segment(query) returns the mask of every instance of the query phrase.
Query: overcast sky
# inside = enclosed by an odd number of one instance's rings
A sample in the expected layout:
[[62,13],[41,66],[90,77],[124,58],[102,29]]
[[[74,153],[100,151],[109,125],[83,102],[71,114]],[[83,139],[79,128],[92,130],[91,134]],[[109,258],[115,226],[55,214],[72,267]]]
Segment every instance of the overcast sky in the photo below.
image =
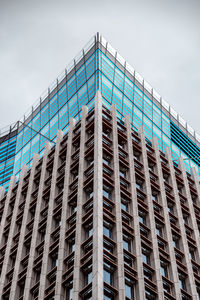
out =
[[82,0],[23,0],[0,0],[0,128],[16,121],[24,114],[50,84],[98,30],[111,44],[163,97],[196,131],[200,133],[200,99],[199,95],[200,79],[200,0]]

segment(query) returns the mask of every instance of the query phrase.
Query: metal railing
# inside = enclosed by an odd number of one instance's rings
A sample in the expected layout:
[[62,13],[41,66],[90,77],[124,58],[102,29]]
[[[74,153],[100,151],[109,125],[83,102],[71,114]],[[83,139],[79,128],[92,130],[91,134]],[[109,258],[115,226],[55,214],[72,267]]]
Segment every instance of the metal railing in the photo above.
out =
[[[87,52],[94,46],[97,41],[112,55],[113,55],[120,64],[145,88],[153,97],[157,102],[161,104],[162,107],[168,111],[171,116],[176,119],[179,124],[196,140],[200,143],[200,136],[168,103],[168,102],[164,100],[154,88],[137,72],[134,69],[106,40],[103,36],[98,33],[93,36],[90,40],[83,48],[67,66],[64,70],[50,85],[43,93],[37,101],[33,105],[22,117],[19,121],[24,122],[39,106],[58,85],[65,77],[78,63],[84,56],[86,52]],[[5,127],[0,130],[0,137],[14,130],[17,122]]]

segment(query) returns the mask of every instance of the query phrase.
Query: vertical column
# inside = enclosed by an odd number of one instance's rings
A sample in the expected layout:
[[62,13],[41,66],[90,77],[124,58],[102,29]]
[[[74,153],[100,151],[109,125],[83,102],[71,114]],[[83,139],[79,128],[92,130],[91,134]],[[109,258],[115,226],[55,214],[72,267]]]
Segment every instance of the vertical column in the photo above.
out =
[[36,247],[39,239],[38,234],[38,230],[40,219],[40,215],[42,204],[42,196],[44,188],[45,183],[46,167],[48,159],[48,154],[51,147],[50,143],[48,141],[45,146],[45,149],[42,164],[40,181],[38,191],[37,201],[34,219],[33,230],[30,248],[28,264],[27,268],[27,272],[24,290],[24,299],[29,300],[33,299],[30,293],[30,292],[31,287],[35,284],[34,280],[33,265],[36,254]]
[[[20,263],[23,257],[22,258],[23,252],[23,245],[24,239],[26,232],[26,226],[21,226],[20,233],[19,241],[18,244],[18,248],[16,258],[16,262],[14,268],[10,295],[9,299],[11,300],[15,300],[16,299],[17,291],[17,283],[18,277],[20,270]],[[33,160],[30,177],[29,181],[27,194],[25,202],[24,212],[22,222],[23,225],[27,224],[28,222],[29,207],[31,198],[31,194],[33,190],[34,184],[35,167],[39,159],[39,155],[35,153]]]
[[[2,186],[0,186],[0,203],[3,198],[5,194],[5,188]],[[2,232],[1,222],[3,218],[3,214],[2,212],[2,216],[0,218],[0,229],[1,227],[0,232]],[[6,205],[6,200],[3,205],[4,207],[3,208],[3,213],[4,212]],[[0,238],[0,249],[2,245],[2,240]],[[5,222],[5,217],[4,220]]]
[[[2,200],[5,194],[5,188],[2,186],[0,186],[0,202]],[[1,228],[1,223],[2,217],[0,217],[0,226]],[[6,204],[4,201],[4,206],[3,210],[4,212],[5,204]],[[0,243],[0,248],[1,246],[1,241]],[[2,215],[3,217],[3,212]]]
[[[187,175],[183,159],[181,156],[179,160],[180,164],[180,167],[182,172],[182,176],[184,183],[185,191],[188,203],[189,213],[190,211],[191,226],[193,230],[194,236],[195,241],[196,241],[198,256],[200,259],[200,245],[199,232],[196,219],[193,203],[191,196],[190,190],[187,178]],[[197,188],[197,192],[198,194],[198,190]],[[199,194],[198,195],[199,197]],[[188,254],[189,256],[189,253]]]
[[13,175],[12,175],[10,180],[8,192],[7,193],[5,202],[4,207],[3,213],[0,225],[0,243],[1,247],[3,246],[2,242],[4,239],[3,240],[3,235],[4,229],[6,225],[6,219],[8,215],[9,207],[9,205],[10,199],[12,195],[12,191],[15,185],[16,181],[16,177]]
[[[197,206],[200,207],[200,187],[199,180],[199,176],[197,175],[196,168],[193,167],[192,169],[192,173],[193,179],[195,183],[195,185],[197,192],[198,196],[198,200],[196,201],[198,201]],[[200,261],[200,256],[199,254],[200,248],[199,245],[197,250],[198,252],[198,257]],[[199,244],[200,242],[198,238],[197,237],[196,243],[198,241]],[[197,224],[198,235],[199,233],[199,229]],[[196,220],[196,215],[195,218]]]
[[103,182],[102,177],[102,100],[101,95],[99,91],[97,91],[95,97],[95,103],[94,136],[94,184],[93,217],[93,271],[92,269],[93,274],[92,297],[93,300],[99,300],[103,299],[103,292],[104,288],[103,283],[103,207],[102,186]]
[[197,191],[198,197],[198,202],[197,206],[200,206],[200,188],[199,177],[196,171],[196,168],[193,167],[192,169],[192,173],[193,179],[195,183],[195,186]]
[[154,211],[152,199],[152,194],[150,180],[148,163],[146,146],[144,132],[142,126],[140,129],[140,133],[142,149],[142,153],[144,169],[145,180],[146,188],[147,199],[149,211],[149,217],[151,233],[153,249],[154,264],[155,270],[155,276],[157,287],[158,298],[159,300],[164,299],[163,286],[161,273],[160,266],[160,261],[157,238],[155,220],[154,215]]
[[72,151],[72,143],[73,131],[75,123],[75,119],[70,119],[67,146],[66,166],[65,169],[64,188],[63,192],[62,211],[61,217],[60,232],[59,246],[58,259],[57,274],[56,278],[55,295],[55,300],[63,300],[65,295],[65,293],[62,287],[62,277],[64,266],[63,267],[64,261],[65,256],[66,258],[66,254],[65,237],[66,227],[66,222],[68,210],[68,203],[67,201],[69,192],[70,174],[70,166]]
[[0,186],[0,201],[4,196],[5,190],[3,186]]
[[[16,224],[16,220],[19,204],[20,202],[21,192],[23,184],[24,178],[27,172],[27,166],[24,165],[22,168],[20,179],[18,186],[17,191],[15,202],[12,215],[9,233],[7,243],[6,249],[5,253],[3,266],[0,281],[0,294],[1,296],[3,292],[3,288],[6,280],[6,274],[10,265],[10,252],[13,242],[13,238],[15,230]],[[7,200],[10,201],[10,200],[11,199]]]
[[129,168],[130,176],[131,189],[132,199],[132,203],[131,201],[132,209],[133,221],[134,227],[135,245],[135,249],[136,253],[135,253],[137,261],[137,265],[138,283],[138,288],[136,288],[136,299],[144,299],[145,295],[144,278],[142,264],[143,266],[141,247],[141,240],[139,222],[138,205],[137,198],[136,185],[135,172],[134,159],[133,152],[132,139],[131,132],[130,119],[128,115],[125,118],[125,122],[127,130],[128,155],[130,170]]
[[176,261],[173,243],[170,225],[170,220],[168,212],[168,207],[165,190],[164,182],[161,163],[160,158],[160,154],[158,146],[157,138],[153,136],[153,144],[155,152],[156,163],[157,167],[158,177],[160,189],[160,199],[162,203],[163,209],[163,214],[166,226],[165,225],[166,238],[168,242],[168,247],[170,259],[172,275],[171,273],[171,281],[173,281],[174,285],[174,295],[176,299],[180,299],[181,291],[180,293],[180,288],[178,280],[178,274]]
[[76,246],[75,250],[74,267],[73,288],[73,300],[78,300],[79,298],[80,286],[81,286],[80,281],[80,265],[81,253],[81,249],[82,235],[81,237],[82,229],[82,214],[83,196],[83,192],[84,170],[84,157],[85,143],[86,139],[85,138],[86,134],[85,130],[87,111],[88,113],[88,108],[84,105],[82,109],[81,128],[80,146],[79,161],[79,167],[78,182],[78,186],[77,207],[76,228],[76,233],[75,240]]
[[170,149],[167,149],[167,153],[169,164],[170,171],[172,180],[172,185],[174,193],[176,203],[177,213],[182,239],[183,251],[185,255],[185,262],[187,267],[188,273],[189,274],[188,279],[190,286],[190,291],[192,295],[193,299],[198,299],[193,272],[191,261],[189,255],[189,249],[186,234],[183,218],[182,211],[180,203],[179,195],[177,185],[173,163],[171,154]]
[[117,116],[116,109],[115,105],[112,105],[111,110],[112,114],[113,126],[113,158],[114,180],[114,185],[115,183],[114,191],[114,195],[116,214],[116,232],[117,252],[118,266],[117,273],[118,295],[118,299],[122,300],[125,299],[125,287],[124,266],[123,244],[122,218],[121,209],[120,183],[119,168],[119,163],[118,142],[118,135]]
[[52,175],[50,191],[50,196],[49,201],[48,212],[46,230],[44,246],[42,264],[40,279],[40,283],[39,290],[38,300],[43,300],[45,296],[46,281],[47,279],[46,275],[50,269],[48,264],[49,254],[49,247],[51,243],[51,235],[53,219],[54,199],[55,198],[56,186],[57,172],[59,159],[60,143],[62,139],[63,135],[62,131],[58,131],[57,136],[57,138],[55,148],[54,159]]

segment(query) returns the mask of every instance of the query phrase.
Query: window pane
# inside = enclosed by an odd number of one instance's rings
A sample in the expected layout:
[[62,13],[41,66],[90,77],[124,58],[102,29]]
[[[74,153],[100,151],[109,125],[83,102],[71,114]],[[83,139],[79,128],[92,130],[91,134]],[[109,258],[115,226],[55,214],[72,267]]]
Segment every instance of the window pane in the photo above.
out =
[[88,283],[92,282],[92,272],[88,274]]
[[73,288],[71,288],[69,292],[69,299],[71,300],[73,296]]
[[130,286],[126,284],[125,285],[125,293],[126,297],[127,297],[131,299],[133,299],[133,294],[132,296],[133,292],[133,288]]
[[111,285],[112,283],[112,274],[106,270],[104,268],[104,281],[109,284]]
[[103,234],[110,238],[111,238],[111,229],[107,227],[104,225],[103,228]]
[[125,240],[123,240],[123,248],[128,251],[130,251],[130,242]]

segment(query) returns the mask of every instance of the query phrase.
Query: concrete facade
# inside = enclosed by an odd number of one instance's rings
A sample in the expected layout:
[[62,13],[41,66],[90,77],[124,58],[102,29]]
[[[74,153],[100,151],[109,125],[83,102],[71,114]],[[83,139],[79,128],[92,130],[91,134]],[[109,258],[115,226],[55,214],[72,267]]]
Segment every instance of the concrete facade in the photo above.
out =
[[24,166],[19,181],[12,177],[8,191],[0,190],[0,299],[25,300],[79,300],[83,299],[104,300],[158,299],[175,300],[200,299],[200,242],[199,238],[200,224],[200,190],[198,177],[194,168],[191,175],[186,171],[182,158],[178,163],[172,160],[169,148],[164,154],[159,150],[156,138],[151,143],[146,139],[142,128],[137,132],[132,129],[129,116],[125,116],[125,123],[117,117],[115,104],[109,110],[102,105],[102,97],[98,90],[95,99],[95,108],[88,111],[87,107],[83,105],[81,120],[77,123],[71,118],[68,134],[64,135],[58,130],[56,145],[51,148],[48,142],[42,159],[35,153],[31,170]]

